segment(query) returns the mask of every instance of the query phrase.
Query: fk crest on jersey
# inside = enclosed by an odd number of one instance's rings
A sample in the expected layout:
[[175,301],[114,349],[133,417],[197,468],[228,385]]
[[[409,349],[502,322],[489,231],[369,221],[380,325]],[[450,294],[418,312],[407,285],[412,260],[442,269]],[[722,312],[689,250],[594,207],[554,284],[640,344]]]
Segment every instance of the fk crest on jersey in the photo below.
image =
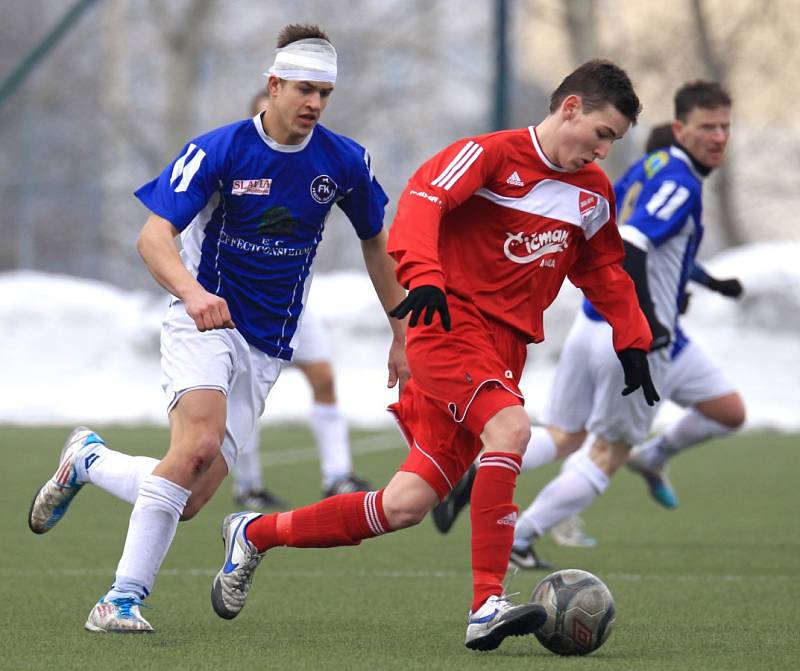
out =
[[135,192],[149,210],[169,221],[181,234],[183,263],[205,289],[226,299],[236,327],[250,344],[272,356],[290,360],[292,352],[291,343],[307,292],[311,268],[327,217],[334,202],[345,212],[360,239],[372,238],[380,232],[387,198],[371,171],[369,153],[352,140],[318,125],[301,145],[279,145],[265,134],[259,116],[212,131],[190,142],[160,176]]

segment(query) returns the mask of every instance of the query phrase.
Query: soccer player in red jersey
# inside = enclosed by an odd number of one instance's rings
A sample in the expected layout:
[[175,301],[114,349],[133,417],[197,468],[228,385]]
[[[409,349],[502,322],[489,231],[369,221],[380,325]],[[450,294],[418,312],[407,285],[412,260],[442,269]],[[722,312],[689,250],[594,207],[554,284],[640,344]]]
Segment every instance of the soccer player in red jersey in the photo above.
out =
[[507,568],[517,513],[512,494],[530,433],[530,423],[518,385],[529,343],[543,341],[542,315],[569,276],[613,326],[615,347],[625,372],[626,395],[641,387],[649,404],[658,400],[646,362],[652,333],[640,309],[632,281],[622,268],[623,245],[616,226],[613,187],[595,161],[606,157],[613,142],[623,136],[640,112],[640,103],[625,72],[609,61],[593,60],[571,73],[552,94],[549,114],[539,125],[459,140],[420,166],[402,195],[387,247],[398,263],[397,275],[410,294],[389,314],[400,319],[410,316],[406,348],[412,376],[391,408],[410,447],[409,456],[385,488],[375,492],[344,494],[301,509],[270,515],[243,513],[228,516],[223,524],[226,561],[212,583],[212,605],[220,617],[234,618],[243,607],[256,567],[266,551],[276,546],[323,547],[358,544],[364,539],[417,524],[456,484],[483,448],[471,499],[473,578],[473,601],[468,619],[466,647],[491,651],[508,636],[530,634],[544,623],[545,611],[536,604],[514,605],[503,593],[502,582]]

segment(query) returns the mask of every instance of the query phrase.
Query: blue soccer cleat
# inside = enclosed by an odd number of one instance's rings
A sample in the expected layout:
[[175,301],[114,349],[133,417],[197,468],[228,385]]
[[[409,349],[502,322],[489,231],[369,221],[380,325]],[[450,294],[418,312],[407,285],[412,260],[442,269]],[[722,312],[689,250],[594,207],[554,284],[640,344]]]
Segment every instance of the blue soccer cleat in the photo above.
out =
[[83,427],[78,427],[71,432],[66,441],[60,455],[59,465],[54,475],[39,489],[34,497],[29,510],[28,523],[30,530],[37,534],[43,534],[55,526],[66,513],[71,502],[81,489],[84,484],[77,481],[76,463],[79,458],[89,453],[92,445],[105,445],[104,441],[90,429]]
[[642,458],[642,453],[643,447],[631,449],[627,464],[628,468],[642,476],[645,480],[652,498],[663,507],[670,509],[674,509],[678,507],[679,501],[676,493],[669,479],[666,474],[666,467],[655,469],[647,466]]

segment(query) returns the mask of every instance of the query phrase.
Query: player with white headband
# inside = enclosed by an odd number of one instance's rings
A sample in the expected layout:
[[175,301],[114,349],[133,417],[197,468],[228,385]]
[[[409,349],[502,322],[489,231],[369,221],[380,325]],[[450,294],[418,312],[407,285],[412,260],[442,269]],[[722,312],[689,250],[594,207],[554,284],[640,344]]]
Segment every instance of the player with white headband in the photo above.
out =
[[325,39],[308,38],[291,43],[285,47],[277,49],[274,63],[264,74],[268,76],[273,75],[283,80],[301,81],[306,80],[327,82],[335,85],[337,74],[337,54],[335,48]]
[[[160,176],[135,192],[151,213],[138,239],[138,250],[152,275],[172,296],[161,331],[162,379],[170,422],[170,445],[162,461],[114,452],[91,430],[80,426],[67,438],[56,473],[36,494],[29,513],[29,528],[41,535],[63,518],[73,497],[90,482],[134,505],[126,540],[113,585],[91,611],[84,627],[93,632],[153,632],[153,627],[141,616],[140,607],[150,592],[176,531],[178,521],[192,518],[215,493],[252,433],[284,363],[292,359],[317,247],[333,204],[344,210],[361,242],[365,263],[386,312],[402,301],[406,294],[395,278],[394,262],[387,253],[383,217],[388,198],[374,176],[367,150],[351,139],[335,133],[318,124],[336,82],[336,51],[317,26],[288,25],[280,33],[275,61],[267,76],[268,107],[251,118],[212,131],[190,141]],[[405,323],[389,320],[394,336],[389,355],[389,387],[409,377],[404,351]],[[180,254],[173,239],[180,234],[182,245]],[[361,500],[376,493],[359,492]],[[253,513],[244,516],[245,522],[258,516]]]

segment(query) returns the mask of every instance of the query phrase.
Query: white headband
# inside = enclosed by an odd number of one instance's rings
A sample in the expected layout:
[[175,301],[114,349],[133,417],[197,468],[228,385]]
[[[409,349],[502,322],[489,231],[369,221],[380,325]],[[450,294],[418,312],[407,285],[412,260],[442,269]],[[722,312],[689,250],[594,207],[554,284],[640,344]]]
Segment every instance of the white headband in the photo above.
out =
[[264,75],[274,75],[284,80],[318,81],[335,83],[337,75],[337,54],[335,48],[326,40],[315,38],[310,38],[293,42],[282,48],[277,49],[274,63]]

